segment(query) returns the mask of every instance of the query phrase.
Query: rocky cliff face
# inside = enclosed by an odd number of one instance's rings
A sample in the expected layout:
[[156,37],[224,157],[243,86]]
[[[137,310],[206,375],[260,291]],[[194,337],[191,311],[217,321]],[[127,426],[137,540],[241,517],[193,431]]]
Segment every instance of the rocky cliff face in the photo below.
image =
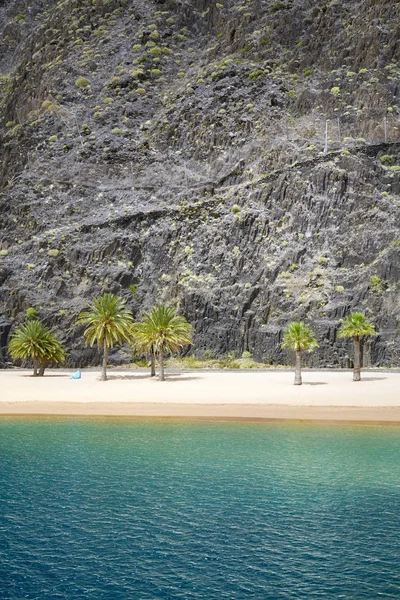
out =
[[349,366],[349,343],[335,338],[340,318],[355,308],[365,311],[375,322],[380,336],[364,345],[364,364],[398,366],[400,357],[399,304],[400,266],[400,111],[400,5],[394,0],[330,1],[204,0],[4,0],[0,7],[0,308],[4,346],[9,324],[24,317],[24,311],[31,305],[64,336],[71,351],[69,363],[85,365],[97,357],[83,347],[82,332],[74,326],[77,314],[91,297],[107,289],[124,296],[137,314],[158,300],[175,300],[196,329],[195,353],[211,350],[218,354],[248,350],[258,359],[273,363],[287,360],[279,345],[288,320],[307,319],[318,335],[320,347],[308,360],[312,366]]

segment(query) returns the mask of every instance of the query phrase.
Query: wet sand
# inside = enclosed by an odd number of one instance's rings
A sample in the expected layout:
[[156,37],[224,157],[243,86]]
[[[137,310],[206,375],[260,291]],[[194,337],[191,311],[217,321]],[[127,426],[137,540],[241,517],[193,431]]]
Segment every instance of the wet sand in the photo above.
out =
[[352,382],[352,373],[348,371],[337,372],[321,371],[303,372],[303,386],[293,386],[293,373],[288,371],[270,372],[208,372],[170,373],[165,382],[159,382],[144,372],[110,371],[108,382],[100,382],[98,371],[91,370],[83,371],[81,380],[70,380],[70,372],[54,370],[42,378],[33,378],[29,370],[0,371],[0,415],[96,416],[204,419],[227,419],[366,422],[400,424],[400,373],[386,372],[364,372],[362,382]]

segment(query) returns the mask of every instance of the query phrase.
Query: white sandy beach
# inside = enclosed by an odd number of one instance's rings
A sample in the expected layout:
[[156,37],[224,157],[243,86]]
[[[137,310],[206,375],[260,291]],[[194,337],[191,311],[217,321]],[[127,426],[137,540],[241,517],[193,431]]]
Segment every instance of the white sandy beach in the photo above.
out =
[[83,371],[81,380],[70,380],[70,372],[53,370],[41,378],[33,378],[28,370],[0,371],[0,415],[57,415],[159,417],[257,419],[275,419],[349,421],[366,421],[400,423],[400,374],[391,372],[364,372],[362,381],[358,383],[352,382],[352,373],[348,371],[338,372],[321,371],[303,372],[303,386],[293,386],[293,373],[288,371],[270,372],[208,372],[170,373],[165,382],[160,382],[142,372],[110,371],[108,382],[99,382],[99,372],[92,370]]

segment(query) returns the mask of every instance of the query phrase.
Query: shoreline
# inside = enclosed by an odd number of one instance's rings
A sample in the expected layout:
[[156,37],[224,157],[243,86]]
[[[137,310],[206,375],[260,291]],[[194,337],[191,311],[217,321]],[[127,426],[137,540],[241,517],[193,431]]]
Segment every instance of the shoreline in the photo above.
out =
[[98,370],[83,370],[81,380],[69,380],[72,371],[49,370],[43,378],[32,378],[30,370],[0,370],[0,417],[99,417],[227,421],[280,422],[284,421],[305,422],[369,424],[400,426],[400,372],[377,370],[364,371],[362,382],[353,382],[351,371],[303,370],[303,386],[293,386],[293,371],[216,372],[212,371],[169,372],[164,383],[149,377],[148,371],[110,370],[108,382],[100,382]]

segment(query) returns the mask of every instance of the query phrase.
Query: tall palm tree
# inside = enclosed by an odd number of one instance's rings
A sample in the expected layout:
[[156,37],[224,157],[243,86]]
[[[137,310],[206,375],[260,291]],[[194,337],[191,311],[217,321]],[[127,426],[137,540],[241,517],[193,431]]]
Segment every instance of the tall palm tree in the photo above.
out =
[[294,385],[302,385],[301,366],[301,356],[302,350],[312,351],[318,344],[314,335],[310,327],[303,322],[291,322],[285,330],[282,345],[283,348],[288,347],[292,348],[296,353],[295,374]]
[[[20,325],[15,331],[11,337],[8,348],[11,355],[14,359],[20,359],[24,360],[29,359],[33,360],[34,369],[33,376],[43,375],[47,362],[62,362],[66,356],[63,346],[51,330],[38,320],[29,320],[24,324]],[[38,370],[40,365],[40,371]]]
[[102,381],[107,381],[107,374],[106,370],[108,358],[109,349],[113,347],[115,343],[122,343],[131,339],[131,329],[133,318],[129,310],[125,309],[125,301],[121,298],[111,293],[106,293],[97,299],[93,299],[89,309],[80,313],[77,324],[87,324],[88,326],[84,333],[86,340],[86,345],[93,346],[96,342],[98,347],[103,349],[103,358],[101,376]]
[[341,338],[346,337],[353,337],[354,347],[354,358],[353,381],[361,381],[361,373],[360,350],[361,338],[364,336],[375,336],[377,333],[373,325],[363,313],[354,312],[341,321],[341,325],[337,336]]
[[134,343],[137,348],[150,354],[153,353],[158,357],[160,366],[160,380],[165,381],[164,364],[165,354],[176,352],[182,347],[192,343],[192,337],[193,327],[188,323],[184,317],[178,315],[176,309],[168,306],[160,305],[152,308],[150,312],[145,312],[141,323],[135,323],[133,327],[133,333]]

